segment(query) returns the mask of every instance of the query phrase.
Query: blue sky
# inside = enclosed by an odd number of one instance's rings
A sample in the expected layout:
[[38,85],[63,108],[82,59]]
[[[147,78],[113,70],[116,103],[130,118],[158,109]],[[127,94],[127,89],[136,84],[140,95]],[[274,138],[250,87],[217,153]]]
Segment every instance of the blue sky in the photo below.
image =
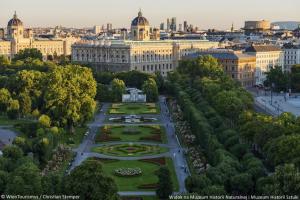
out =
[[7,22],[12,16],[14,11],[16,10],[20,19],[23,21],[26,27],[47,26],[63,25],[69,27],[89,27],[95,25],[101,25],[110,22],[115,27],[129,27],[131,19],[137,15],[139,8],[141,8],[145,17],[149,20],[151,25],[158,27],[161,22],[165,21],[167,17],[177,17],[177,22],[181,23],[185,20],[203,29],[208,28],[219,28],[221,29],[230,28],[232,21],[236,27],[242,27],[244,20],[255,20],[264,19],[272,21],[283,21],[287,20],[300,21],[300,0],[47,0],[1,0],[0,9],[0,27],[6,26]]

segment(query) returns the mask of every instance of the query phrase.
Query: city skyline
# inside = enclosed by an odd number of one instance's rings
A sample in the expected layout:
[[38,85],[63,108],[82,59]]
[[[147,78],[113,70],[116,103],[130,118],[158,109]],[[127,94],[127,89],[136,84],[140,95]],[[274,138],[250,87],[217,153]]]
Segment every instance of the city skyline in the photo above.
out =
[[177,24],[182,24],[185,20],[201,29],[215,28],[218,29],[229,29],[233,22],[237,29],[243,26],[244,21],[249,20],[258,20],[265,19],[271,21],[300,21],[300,15],[296,9],[300,6],[300,2],[292,0],[286,0],[284,6],[280,0],[264,0],[266,1],[255,0],[248,2],[232,0],[213,2],[205,2],[197,0],[186,0],[184,5],[178,0],[167,0],[163,2],[156,0],[151,1],[139,0],[126,0],[119,2],[116,6],[114,2],[105,1],[89,0],[82,2],[78,0],[67,0],[63,1],[53,0],[49,3],[42,3],[35,0],[20,1],[16,0],[5,0],[1,3],[0,22],[0,27],[6,27],[8,21],[16,10],[26,27],[52,27],[57,25],[61,25],[67,27],[74,27],[78,28],[85,27],[91,27],[95,25],[102,25],[108,23],[112,23],[114,28],[129,28],[131,19],[136,16],[139,9],[141,8],[145,17],[149,20],[151,26],[158,28],[161,22],[166,22],[166,18],[177,17]]

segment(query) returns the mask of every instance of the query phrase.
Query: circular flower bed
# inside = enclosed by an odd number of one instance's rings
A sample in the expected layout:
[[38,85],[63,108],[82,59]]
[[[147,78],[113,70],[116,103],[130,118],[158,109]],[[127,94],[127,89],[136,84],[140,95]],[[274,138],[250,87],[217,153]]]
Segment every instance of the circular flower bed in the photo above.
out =
[[117,168],[119,169],[115,169],[115,173],[116,175],[125,177],[132,176],[137,176],[142,174],[142,172],[141,168]]
[[159,145],[139,144],[134,144],[131,143],[127,144],[117,144],[105,145],[97,147],[92,148],[92,151],[98,153],[107,155],[120,156],[120,157],[137,156],[154,155],[163,153],[168,151],[168,148],[164,147],[160,147]]

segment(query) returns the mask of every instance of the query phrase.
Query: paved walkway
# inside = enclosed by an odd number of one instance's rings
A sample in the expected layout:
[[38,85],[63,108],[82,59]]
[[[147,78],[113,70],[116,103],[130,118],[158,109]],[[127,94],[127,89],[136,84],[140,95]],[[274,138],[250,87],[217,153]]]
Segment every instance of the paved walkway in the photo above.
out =
[[[185,184],[185,180],[190,174],[184,153],[184,149],[182,148],[178,139],[175,133],[175,130],[173,122],[172,122],[169,110],[167,106],[165,97],[162,96],[159,98],[161,110],[161,116],[162,121],[165,125],[168,142],[169,146],[172,146],[176,148],[170,148],[170,153],[171,153],[177,177],[179,184],[179,192],[181,193],[185,193],[186,191]],[[186,167],[187,171],[186,173],[185,169]]]
[[296,117],[300,116],[300,98],[286,98],[285,96],[281,95],[276,95],[272,96],[272,99],[271,96],[259,96],[255,98],[255,100],[256,104],[260,104],[262,108],[263,108],[268,112],[274,116],[277,116],[284,112],[288,112],[293,113]]
[[[89,132],[77,149],[73,149],[77,154],[72,164],[71,163],[70,171],[80,164],[85,160],[90,157],[106,158],[122,160],[131,160],[148,159],[160,157],[170,157],[172,158],[179,185],[179,191],[175,192],[183,193],[186,192],[185,184],[185,180],[190,174],[186,160],[184,154],[184,150],[181,146],[176,136],[175,131],[174,125],[171,120],[165,97],[161,96],[160,95],[159,100],[161,111],[160,115],[151,115],[151,117],[156,117],[161,121],[158,123],[140,123],[136,124],[114,123],[106,123],[107,117],[118,116],[116,115],[108,115],[106,114],[110,104],[107,103],[103,105],[100,113],[96,115],[94,120],[92,123],[88,124],[89,128]],[[148,125],[150,124],[156,124],[160,125],[165,126],[168,143],[166,144],[162,144],[147,142],[133,142],[131,143],[143,144],[158,145],[163,147],[167,147],[171,150],[169,152],[156,155],[143,156],[139,157],[120,157],[105,155],[97,153],[90,152],[90,148],[97,146],[102,146],[112,144],[121,144],[125,143],[127,144],[130,142],[113,142],[101,144],[94,144],[94,139],[100,127],[104,125],[118,125],[133,126]],[[122,196],[141,196],[139,195],[148,196],[154,196],[156,192],[142,191],[123,191],[118,193]]]
[[14,131],[7,129],[5,128],[9,128],[12,126],[1,126],[0,129],[0,141],[4,143],[5,145],[9,145],[12,144],[12,143],[14,139],[17,135]]

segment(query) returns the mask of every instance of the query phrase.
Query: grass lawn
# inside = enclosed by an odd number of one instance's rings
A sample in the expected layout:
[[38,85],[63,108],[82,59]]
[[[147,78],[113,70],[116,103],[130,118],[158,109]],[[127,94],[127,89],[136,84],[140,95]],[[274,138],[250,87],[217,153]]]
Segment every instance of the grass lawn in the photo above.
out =
[[[155,172],[159,169],[159,165],[141,161],[114,161],[116,162],[111,162],[103,163],[103,169],[105,173],[112,177],[115,181],[118,187],[119,191],[147,191],[147,189],[143,189],[137,188],[141,185],[146,184],[154,184],[158,182],[158,178],[155,174]],[[142,175],[138,176],[130,177],[125,177],[115,176],[114,174],[114,170],[120,168],[135,168],[137,167],[141,168],[142,172]],[[178,192],[178,184],[177,179],[171,158],[167,158],[167,165],[170,170],[173,183],[174,190]],[[155,189],[148,189],[148,191],[152,191]]]
[[60,143],[65,144],[66,144],[70,147],[77,147],[82,141],[85,134],[88,130],[88,127],[76,127],[75,129],[75,133],[71,135],[70,133],[65,133],[61,135],[59,139]]
[[102,127],[96,137],[96,143],[100,143],[114,141],[135,142],[142,141],[146,141],[162,143],[167,143],[167,139],[166,135],[165,130],[162,126],[156,125],[148,125],[146,126],[106,126]]
[[97,147],[93,147],[90,151],[94,152],[107,155],[123,157],[132,157],[150,155],[154,155],[164,153],[169,151],[169,149],[165,147],[161,147],[156,145],[136,144],[117,144],[113,145],[108,145]]
[[32,121],[24,119],[14,119],[16,120],[8,119],[8,118],[4,116],[0,116],[0,125],[4,126],[7,125],[14,125],[22,123],[27,123],[32,122]]
[[126,114],[130,115],[147,114],[157,114],[159,113],[159,109],[157,105],[154,103],[114,103],[116,104],[112,104],[112,105],[108,112],[110,114]]

